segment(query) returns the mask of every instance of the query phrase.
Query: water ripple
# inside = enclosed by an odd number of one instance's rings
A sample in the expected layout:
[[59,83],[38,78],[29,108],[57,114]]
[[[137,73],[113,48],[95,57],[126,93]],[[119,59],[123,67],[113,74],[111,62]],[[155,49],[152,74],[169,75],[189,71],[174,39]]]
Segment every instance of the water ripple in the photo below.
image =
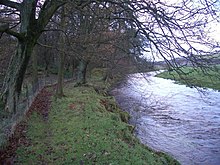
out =
[[131,122],[136,125],[136,133],[142,142],[155,149],[166,152],[172,155],[184,165],[192,165],[196,164],[203,165],[220,165],[220,92],[209,89],[200,93],[198,90],[181,85],[176,84],[172,81],[150,76],[151,74],[143,75],[145,74],[133,74],[128,77],[127,81],[113,90],[112,92],[121,107],[132,115]]

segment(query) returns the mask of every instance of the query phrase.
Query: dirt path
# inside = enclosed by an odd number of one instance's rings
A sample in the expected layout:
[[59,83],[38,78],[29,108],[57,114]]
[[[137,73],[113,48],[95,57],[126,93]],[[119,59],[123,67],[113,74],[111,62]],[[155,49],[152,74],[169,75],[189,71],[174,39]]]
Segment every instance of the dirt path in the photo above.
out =
[[0,164],[3,165],[11,165],[15,163],[16,161],[16,151],[19,146],[23,145],[28,146],[30,143],[26,137],[25,136],[27,129],[27,120],[33,112],[36,112],[42,115],[45,121],[49,120],[48,119],[48,115],[51,103],[51,97],[53,94],[53,92],[48,90],[47,88],[43,88],[39,93],[32,104],[24,120],[16,126],[15,132],[12,137],[9,138],[9,144],[4,149],[0,150]]

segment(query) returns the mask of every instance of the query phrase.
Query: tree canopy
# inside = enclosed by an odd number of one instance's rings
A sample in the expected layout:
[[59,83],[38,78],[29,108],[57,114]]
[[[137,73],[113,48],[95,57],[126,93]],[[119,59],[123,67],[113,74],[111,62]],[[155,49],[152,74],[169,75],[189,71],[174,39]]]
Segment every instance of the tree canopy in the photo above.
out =
[[[147,45],[138,48],[142,52],[146,51],[151,53],[153,57],[160,56],[172,67],[178,67],[174,59],[179,56],[185,58],[195,64],[201,66],[205,66],[204,60],[200,60],[207,54],[219,47],[218,43],[211,39],[209,34],[210,26],[214,23],[219,24],[219,20],[220,12],[219,8],[220,4],[218,0],[181,0],[177,1],[155,0],[100,0],[96,1],[90,0],[79,0],[75,1],[69,0],[25,0],[21,1],[1,0],[0,3],[0,33],[6,33],[16,38],[18,43],[16,53],[12,56],[2,89],[1,94],[1,98],[10,111],[16,111],[16,104],[19,99],[24,75],[34,47],[38,42],[39,38],[46,29],[50,20],[54,17],[59,8],[66,4],[71,5],[67,26],[75,21],[73,29],[69,28],[64,32],[69,39],[73,41],[77,33],[79,40],[79,44],[85,38],[89,39],[96,34],[101,35],[116,31],[120,32],[120,36],[129,29],[132,31],[133,38],[138,36],[146,41]],[[119,45],[126,45],[121,43],[126,40],[121,40]],[[55,29],[58,31],[64,31],[61,29]],[[77,56],[82,56],[83,53]],[[133,39],[133,46],[135,44]]]

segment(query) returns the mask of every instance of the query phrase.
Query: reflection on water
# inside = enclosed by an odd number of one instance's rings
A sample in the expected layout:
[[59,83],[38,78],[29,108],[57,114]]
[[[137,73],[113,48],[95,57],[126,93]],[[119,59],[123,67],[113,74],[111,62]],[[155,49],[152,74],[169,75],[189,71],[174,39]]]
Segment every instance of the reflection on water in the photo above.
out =
[[210,90],[206,90],[205,93],[198,92],[198,90],[181,85],[176,84],[171,80],[153,77],[152,75],[133,74],[129,76],[126,82],[115,88],[112,92],[121,107],[132,115],[132,119],[131,122],[136,125],[136,133],[142,142],[155,149],[166,152],[172,155],[184,165],[196,164],[203,165],[220,165],[220,92]]

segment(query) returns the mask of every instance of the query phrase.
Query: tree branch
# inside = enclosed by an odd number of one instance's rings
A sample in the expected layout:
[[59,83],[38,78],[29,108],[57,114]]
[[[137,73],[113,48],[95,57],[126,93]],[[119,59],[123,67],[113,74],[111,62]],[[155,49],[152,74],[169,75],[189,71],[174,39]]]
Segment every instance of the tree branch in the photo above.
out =
[[39,17],[37,21],[39,29],[42,31],[45,27],[53,15],[59,7],[65,4],[65,2],[61,1],[50,1],[46,0],[44,3],[44,4],[39,14]]
[[20,8],[21,4],[19,3],[8,0],[1,0],[0,3],[2,5],[4,5],[8,7],[14,8],[18,10],[20,10]]
[[37,42],[37,44],[43,47],[48,48],[54,48],[54,46],[43,44],[39,42]]
[[0,23],[0,32],[3,33],[4,33],[4,32],[17,38],[18,39],[22,40],[23,38],[22,34],[18,33],[14,31],[9,28],[9,23],[3,23],[5,24]]
[[10,29],[8,29],[4,32],[15,37],[20,40],[23,40],[24,38],[24,36],[20,33],[18,33]]

